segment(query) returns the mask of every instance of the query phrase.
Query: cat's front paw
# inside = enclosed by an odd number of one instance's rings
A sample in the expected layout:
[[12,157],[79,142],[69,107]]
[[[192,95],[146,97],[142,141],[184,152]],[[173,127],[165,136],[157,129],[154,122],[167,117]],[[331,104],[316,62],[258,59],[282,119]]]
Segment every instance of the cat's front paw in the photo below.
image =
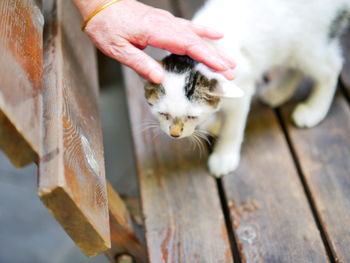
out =
[[213,152],[209,157],[208,164],[209,170],[211,174],[218,178],[229,173],[233,171],[237,168],[239,163],[240,157],[239,153],[233,152]]
[[292,119],[294,123],[297,127],[304,128],[308,128],[313,127],[320,123],[323,119],[325,116],[325,114],[323,114],[323,111],[319,109],[314,107],[310,107],[310,106],[304,103],[300,103],[294,110],[292,115]]

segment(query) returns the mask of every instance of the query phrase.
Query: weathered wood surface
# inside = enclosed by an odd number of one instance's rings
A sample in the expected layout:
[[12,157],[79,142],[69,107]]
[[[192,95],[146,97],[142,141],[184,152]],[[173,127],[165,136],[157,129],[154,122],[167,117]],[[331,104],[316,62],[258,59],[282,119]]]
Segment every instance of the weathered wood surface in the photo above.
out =
[[[327,255],[307,201],[284,136],[272,111],[256,102],[253,107],[246,133],[246,137],[242,154],[242,160],[239,168],[236,172],[225,177],[223,182],[231,218],[233,223],[232,227],[235,235],[241,261],[250,263],[267,262],[328,262]],[[191,18],[196,10],[202,5],[203,1],[190,1],[178,0],[186,18]]]
[[145,225],[148,252],[150,262],[233,262],[224,219],[219,200],[215,180],[208,174],[204,159],[198,159],[198,153],[192,151],[188,142],[173,141],[169,138],[160,136],[155,139],[156,131],[150,130],[141,133],[140,128],[143,122],[151,117],[143,95],[143,88],[138,76],[129,69],[125,69],[125,76],[128,98],[130,115],[132,124],[137,163],[137,167]]
[[[132,126],[142,205],[145,222],[146,236],[149,261],[158,263],[165,262],[233,262],[227,231],[215,181],[207,172],[204,158],[198,158],[198,153],[191,150],[188,142],[173,141],[166,137],[160,136],[155,139],[156,131],[151,130],[140,132],[142,123],[150,118],[150,111],[145,101],[143,93],[143,86],[137,75],[129,69],[125,69],[125,76],[131,122]],[[165,6],[166,1],[154,2],[147,3],[159,7],[160,3]],[[173,7],[170,2],[167,7]]]
[[343,69],[341,74],[341,78],[344,85],[347,89],[348,94],[350,95],[350,26],[349,28],[345,34],[342,39],[342,43],[344,58],[344,64]]
[[240,166],[235,172],[224,177],[223,181],[233,226],[242,262],[256,263],[261,262],[277,263],[286,262],[328,262],[324,246],[311,212],[286,142],[273,111],[256,101],[252,107],[245,135]]
[[112,248],[105,253],[111,262],[115,262],[117,257],[122,254],[127,253],[132,256],[135,260],[135,262],[147,262],[147,254],[145,249],[133,233],[132,221],[129,212],[126,207],[123,200],[120,198],[109,183],[107,183],[107,187],[109,207],[110,222],[111,232],[111,236]]
[[[28,0],[2,0],[0,3],[0,111],[2,111],[2,118],[8,125],[1,128],[1,141],[0,146],[15,165],[21,167],[26,165],[36,160],[40,150],[39,142],[40,138],[40,102],[43,67],[42,48],[42,35],[44,22],[40,7],[40,1]],[[16,139],[18,144],[9,140]]]
[[304,177],[312,196],[329,244],[335,258],[337,262],[350,262],[350,153],[350,109],[342,95],[337,95],[333,105],[326,119],[319,126],[309,129],[298,129],[293,126],[289,120],[289,116],[292,108],[290,105],[283,109],[284,122],[286,123],[289,135]]
[[40,198],[70,236],[86,255],[93,256],[110,248],[110,232],[107,197],[101,129],[98,108],[98,91],[96,57],[94,48],[84,33],[80,31],[81,20],[78,12],[71,1],[59,0],[50,6],[50,1],[45,2],[46,17],[47,21],[45,31],[45,75],[43,89],[43,131],[41,149],[43,156],[40,160],[39,174],[39,187],[38,191]]

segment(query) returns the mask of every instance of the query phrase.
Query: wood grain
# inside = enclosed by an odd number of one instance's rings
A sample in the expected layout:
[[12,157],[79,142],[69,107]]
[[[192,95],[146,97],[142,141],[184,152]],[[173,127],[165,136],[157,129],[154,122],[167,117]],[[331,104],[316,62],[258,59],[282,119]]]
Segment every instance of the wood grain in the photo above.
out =
[[[14,129],[8,130],[16,134],[8,134],[1,137],[1,141],[12,136],[16,137],[20,145],[26,145],[25,148],[17,147],[14,142],[2,142],[0,144],[4,151],[16,166],[21,167],[37,159],[37,153],[40,157],[40,106],[41,89],[43,69],[42,46],[42,35],[44,22],[38,1],[28,0],[1,0],[0,6],[0,109],[10,125]],[[28,152],[24,153],[27,148]]]
[[45,30],[45,66],[45,73],[43,95],[43,138],[41,146],[43,156],[40,160],[38,193],[43,202],[82,251],[89,256],[94,256],[110,247],[110,232],[103,152],[101,126],[98,108],[98,88],[95,49],[83,32],[80,31],[81,20],[78,12],[71,1],[59,0],[45,3],[46,16],[47,22]]
[[283,109],[283,118],[285,122],[303,174],[314,201],[317,210],[329,244],[337,262],[350,262],[350,252],[349,248],[350,244],[350,142],[349,138],[350,130],[350,110],[343,96],[338,95],[335,100],[331,109],[325,120],[319,126],[309,129],[298,129],[291,125],[289,118],[293,103]]
[[[256,102],[253,107],[246,133],[246,137],[242,154],[242,159],[239,169],[234,173],[226,176],[223,182],[231,218],[233,223],[232,227],[235,234],[239,254],[242,262],[256,263],[265,262],[273,263],[288,262],[328,262],[325,250],[300,182],[284,136],[272,111]],[[190,1],[178,0],[186,17],[191,18],[203,1]]]
[[[132,70],[125,68],[124,72],[135,151],[145,226],[149,262],[191,262],[195,263],[216,262],[233,262],[226,228],[215,181],[206,170],[205,160],[198,157],[198,153],[192,150],[187,141],[180,142],[171,140],[167,137],[161,136],[154,138],[156,131],[152,130],[141,132],[142,123],[150,118],[150,111],[143,94],[143,86],[139,78]],[[165,1],[143,1],[149,4],[171,11],[172,3]],[[160,58],[160,54],[156,51],[153,55]]]
[[240,166],[235,172],[226,176],[223,180],[234,229],[242,262],[256,263],[261,262],[277,263],[284,262],[328,262],[324,246],[312,215],[284,136],[272,111],[258,102],[255,102],[252,107],[246,131],[241,158]]
[[207,172],[204,158],[198,158],[198,153],[191,150],[188,141],[172,141],[169,137],[160,136],[153,140],[156,132],[151,130],[141,133],[139,128],[145,120],[150,119],[150,112],[143,95],[142,85],[136,74],[129,69],[125,69],[125,76],[128,98],[130,115],[132,126],[143,211],[145,222],[147,245],[150,262],[201,262],[232,262],[232,257],[225,224],[220,204],[215,181]]

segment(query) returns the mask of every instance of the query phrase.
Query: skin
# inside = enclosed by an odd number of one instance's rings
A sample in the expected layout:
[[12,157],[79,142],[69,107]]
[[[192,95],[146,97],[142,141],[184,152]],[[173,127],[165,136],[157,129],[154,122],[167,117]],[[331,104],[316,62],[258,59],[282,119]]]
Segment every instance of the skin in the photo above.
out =
[[[198,25],[194,25],[190,21],[180,18],[175,17],[169,12],[151,7],[134,0],[123,0],[110,6],[103,10],[90,20],[85,30],[89,37],[100,50],[105,54],[132,68],[150,81],[158,84],[162,82],[164,78],[164,74],[163,69],[159,63],[142,51],[146,46],[151,46],[163,49],[179,55],[187,55],[213,69],[223,74],[227,79],[232,80],[234,76],[233,70],[235,66],[235,62],[222,52],[209,43],[205,38],[216,40],[222,38],[223,34],[212,29]],[[75,3],[84,19],[100,6],[107,2],[106,0],[74,0]]]

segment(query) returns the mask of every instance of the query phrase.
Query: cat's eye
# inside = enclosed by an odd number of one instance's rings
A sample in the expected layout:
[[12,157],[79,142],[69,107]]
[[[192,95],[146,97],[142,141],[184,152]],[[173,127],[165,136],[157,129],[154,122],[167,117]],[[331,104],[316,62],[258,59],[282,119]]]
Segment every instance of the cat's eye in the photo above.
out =
[[194,116],[190,115],[186,117],[188,120],[194,120],[198,118],[198,116]]
[[160,115],[166,118],[166,120],[169,120],[170,118],[170,114],[161,112],[159,112]]

